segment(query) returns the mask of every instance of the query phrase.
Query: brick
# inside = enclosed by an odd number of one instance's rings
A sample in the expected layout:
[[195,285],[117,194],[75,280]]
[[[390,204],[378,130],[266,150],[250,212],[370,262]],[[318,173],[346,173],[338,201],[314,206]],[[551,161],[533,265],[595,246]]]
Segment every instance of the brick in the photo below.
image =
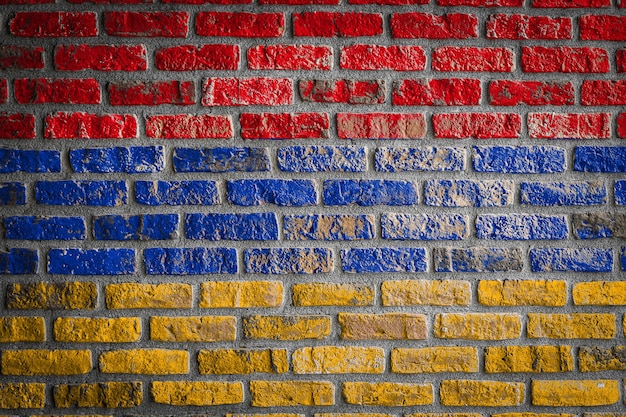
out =
[[74,172],[81,173],[91,172],[100,173],[106,173],[119,172],[131,174],[140,173],[154,173],[163,171],[165,164],[164,146],[150,146],[148,147],[123,147],[101,148],[82,148],[70,150],[70,163]]
[[531,373],[568,372],[574,370],[574,362],[571,346],[552,346],[545,345],[541,346],[489,346],[485,348],[485,373],[520,373],[518,372]]
[[464,171],[466,168],[466,152],[464,148],[448,147],[405,147],[399,148],[380,147],[376,149],[375,158],[375,167],[377,172],[411,172],[415,171],[420,172],[447,172]]
[[612,249],[597,248],[532,248],[529,253],[532,272],[611,272],[613,269],[613,253]]
[[193,81],[181,81],[173,80],[171,81],[135,81],[109,82],[107,88],[109,100],[110,104],[114,106],[139,105],[144,106],[150,106],[170,104],[179,105],[190,105],[195,104],[196,100],[195,93],[195,85]]
[[177,248],[149,248],[144,250],[144,261],[146,273],[150,275],[188,275],[211,274],[233,274],[237,272],[237,263],[236,250],[233,248],[226,248],[222,247],[214,248]]
[[155,65],[158,70],[174,71],[215,70],[236,70],[239,68],[240,52],[238,45],[219,44],[208,44],[199,46],[189,45],[181,45],[156,49],[155,58]]
[[581,346],[579,349],[579,353],[578,357],[579,361],[579,367],[581,372],[611,371],[611,370],[618,371],[626,370],[626,347],[622,346],[605,347],[597,346]]
[[337,113],[337,128],[339,139],[420,139],[425,137],[427,129],[424,114],[419,113],[411,114],[377,113],[358,114],[352,113]]
[[433,50],[432,57],[432,69],[436,71],[453,71],[476,72],[512,72],[515,68],[515,59],[514,52],[508,48],[488,48],[466,47],[440,47]]
[[243,317],[243,330],[245,339],[269,339],[287,341],[313,339],[325,339],[330,335],[331,327],[331,323],[330,316],[299,315],[283,316],[263,316],[258,315]]
[[45,125],[44,133],[44,137],[48,139],[125,139],[136,138],[138,134],[137,127],[137,119],[135,115],[123,114],[91,114],[80,112],[71,113],[63,112],[58,112],[46,116],[44,121]]
[[99,361],[99,368],[101,373],[118,373],[160,375],[185,374],[189,373],[189,355],[187,351],[181,350],[149,349],[133,349],[131,350],[123,350],[107,351],[100,354]]
[[[252,3],[252,0],[163,0],[162,3],[190,4],[220,4],[224,5],[233,4],[245,4]],[[148,0],[151,1],[153,0]]]
[[312,274],[332,272],[334,268],[333,251],[329,248],[251,248],[244,251],[244,258],[246,272],[257,274]]
[[573,285],[572,294],[574,305],[599,305],[603,306],[626,305],[626,281],[593,281],[589,282],[578,282]]
[[442,15],[435,15],[427,13],[420,13],[413,12],[409,13],[396,13],[391,15],[391,32],[393,38],[402,38],[411,39],[416,38],[439,39],[465,39],[478,37],[478,20],[474,14],[451,13]]
[[200,374],[234,374],[238,375],[256,373],[284,373],[288,371],[289,367],[286,349],[214,349],[212,350],[201,350],[198,355],[199,370]]
[[329,12],[306,12],[293,14],[293,34],[297,37],[346,37],[377,36],[383,34],[383,22],[382,15],[378,13],[363,13],[351,12],[347,13]]
[[156,403],[178,406],[207,406],[229,404],[237,404],[243,402],[243,387],[241,382],[196,381],[152,381],[151,393]]
[[254,70],[331,70],[333,63],[333,52],[331,46],[319,45],[260,45],[248,49],[247,54],[248,68]]
[[284,225],[284,239],[289,240],[355,240],[372,239],[374,236],[374,215],[285,215],[283,219]]
[[259,105],[274,106],[291,104],[293,99],[293,87],[292,80],[285,78],[254,77],[250,78],[236,78],[207,78],[203,84],[202,101],[202,106],[238,106]]
[[51,249],[48,253],[48,260],[47,271],[51,274],[76,275],[126,275],[136,273],[135,256],[135,250],[123,248],[89,249],[69,248],[67,249]]
[[486,37],[489,39],[500,39],[523,40],[533,39],[542,40],[572,40],[572,19],[568,17],[532,16],[517,14],[508,15],[504,14],[491,14],[486,21]]
[[368,104],[381,104],[385,102],[386,88],[385,80],[326,79],[308,79],[306,80],[300,80],[298,84],[298,90],[301,99],[306,102],[329,103]]
[[153,0],[67,0],[68,3],[73,4],[81,4],[85,3],[98,4],[149,4],[153,3]]
[[581,96],[581,104],[590,106],[601,105],[621,106],[626,105],[626,98],[623,97],[626,95],[626,80],[584,80],[582,85]]
[[349,404],[372,406],[386,406],[390,407],[401,406],[409,406],[428,405],[433,403],[433,386],[429,383],[420,384],[416,383],[406,383],[384,382],[373,383],[365,382],[343,382],[342,387],[342,395],[345,402]]
[[404,5],[411,5],[428,4],[428,0],[348,0],[348,4],[365,4],[388,5],[399,6]]
[[383,70],[406,71],[421,71],[425,69],[426,61],[426,57],[423,48],[419,46],[397,45],[386,46],[380,45],[358,44],[357,45],[343,46],[340,53],[340,68],[351,70]]
[[473,169],[478,172],[490,172],[524,174],[538,173],[543,174],[563,172],[566,166],[565,157],[565,150],[561,148],[549,146],[474,146],[472,149],[472,161]]
[[0,139],[34,139],[36,135],[35,126],[35,118],[33,114],[10,113],[2,112],[0,115]]
[[626,72],[626,49],[621,49],[616,51],[616,70],[619,74],[620,73]]
[[5,375],[80,375],[88,373],[92,370],[92,364],[91,351],[87,350],[43,350],[26,349],[22,350],[4,350],[2,353],[2,373]]
[[570,73],[604,73],[609,71],[609,58],[606,50],[601,48],[579,47],[554,47],[532,46],[530,47],[522,47],[521,64],[523,72],[534,73],[547,73],[551,72]]
[[86,236],[85,220],[81,217],[16,216],[10,216],[4,218],[5,239],[35,240],[40,241],[45,240],[84,240]]
[[394,313],[374,314],[338,313],[338,320],[341,331],[340,337],[344,340],[421,340],[427,338],[427,331],[426,316],[422,314]]
[[300,179],[287,180],[277,179],[245,179],[243,180],[230,180],[226,182],[227,188],[228,200],[233,204],[241,206],[256,206],[264,204],[273,204],[279,206],[311,206],[316,204],[317,197],[316,184],[314,180]]
[[91,310],[96,308],[98,298],[97,287],[95,283],[91,282],[49,282],[42,281],[38,282],[12,283],[7,285],[6,292],[6,303],[8,309],[32,309],[65,310],[84,309]]
[[433,256],[434,268],[436,272],[506,272],[513,271],[518,272],[522,271],[523,265],[523,258],[521,249],[517,248],[473,247],[461,248],[445,247],[433,248]]
[[367,152],[364,147],[348,146],[292,146],[277,149],[277,160],[279,169],[284,172],[365,172],[367,169]]
[[561,307],[565,306],[567,302],[567,285],[566,281],[560,280],[548,280],[530,279],[526,280],[514,279],[507,279],[505,280],[480,280],[478,284],[478,302],[483,305],[492,306],[538,306]]
[[241,308],[278,307],[282,306],[284,289],[281,281],[208,281],[201,284],[200,300],[199,307],[204,308]]
[[615,337],[616,333],[615,315],[611,314],[596,314],[586,313],[564,314],[552,314],[528,313],[527,336],[529,338],[570,339],[611,339]]
[[[622,16],[606,15],[584,15],[579,17],[578,21],[580,28],[580,39],[583,40],[620,41],[626,41],[626,17]],[[610,3],[605,0],[603,2],[605,6],[610,6]],[[594,0],[598,2],[603,0]]]
[[312,4],[321,5],[319,4],[335,5],[339,4],[340,0],[259,0],[259,4],[264,5],[276,4],[295,5],[305,5]]
[[435,138],[453,138],[457,139],[468,138],[482,139],[489,138],[517,138],[521,135],[522,123],[520,115],[513,113],[439,113],[433,115],[432,120]]
[[348,373],[353,374],[382,374],[385,370],[385,353],[383,349],[378,347],[338,346],[320,346],[316,347],[307,347],[296,349],[292,355],[292,360],[293,372],[296,374],[344,374]]
[[188,32],[189,14],[186,12],[104,12],[104,28],[108,36],[135,37],[154,37],[183,38],[187,36]]
[[98,35],[97,18],[96,13],[90,12],[16,12],[8,23],[10,33],[15,36],[22,37],[93,37]]
[[339,179],[337,180],[325,180],[323,188],[323,198],[325,206],[341,205],[352,205],[365,206],[384,205],[395,206],[416,205],[418,201],[418,183],[414,181],[380,180],[357,180]]
[[520,200],[521,204],[527,204],[537,206],[559,206],[598,205],[606,203],[607,191],[602,181],[580,181],[576,182],[520,182]]
[[440,401],[443,406],[476,406],[487,407],[518,406],[523,404],[525,399],[525,383],[518,382],[483,381],[469,380],[443,380],[440,386]]
[[94,45],[81,44],[77,45],[59,45],[54,48],[54,62],[56,70],[69,71],[91,70],[102,71],[143,71],[147,69],[147,51],[145,45]]
[[166,181],[159,180],[155,181],[135,181],[135,196],[136,202],[143,205],[154,206],[166,205],[168,206],[191,205],[212,205],[219,204],[219,196],[217,188],[216,181],[195,180],[189,181]]
[[219,147],[215,148],[175,148],[172,159],[174,171],[178,173],[189,172],[212,172],[216,173],[233,172],[252,172],[269,171],[271,167],[269,152],[268,148],[236,147]]
[[10,275],[33,274],[37,272],[38,268],[38,251],[20,248],[12,248],[7,250],[0,250],[0,275]]
[[171,240],[179,237],[178,230],[178,214],[144,214],[127,216],[125,215],[115,215],[95,216],[93,219],[93,237],[97,240],[141,241],[150,240]]
[[262,241],[269,240],[278,240],[278,222],[274,213],[227,214],[217,213],[192,213],[186,215],[185,222],[186,237],[189,239],[200,239],[216,241],[223,240],[258,240]]
[[67,180],[65,181],[39,181],[35,183],[35,195],[36,201],[40,204],[48,205],[71,206],[94,206],[113,207],[125,205],[127,202],[127,183],[124,181],[77,181]]
[[329,137],[329,129],[330,121],[327,113],[244,113],[240,115],[241,135],[242,139],[324,139]]
[[101,100],[100,86],[97,80],[92,78],[82,79],[60,79],[40,78],[34,79],[20,78],[14,80],[14,92],[16,102],[22,104],[38,104],[45,103],[68,104],[99,104]]
[[573,170],[587,172],[607,172],[611,173],[626,172],[626,147],[616,146],[577,146],[574,150],[574,163]]
[[305,381],[301,380],[293,381],[272,381],[250,380],[251,402],[252,407],[270,407],[293,406],[327,406],[334,405],[335,386],[332,382],[322,381]]
[[374,287],[368,284],[360,283],[338,283],[311,282],[307,283],[295,284],[292,287],[293,300],[293,305],[297,307],[336,306],[372,306],[375,302],[375,291]]
[[446,106],[477,105],[480,103],[481,93],[481,85],[480,80],[474,79],[455,78],[439,79],[423,79],[407,79],[394,82],[393,87],[392,103],[395,105],[408,106]]
[[[618,205],[626,205],[626,181],[620,180],[616,181],[615,180],[614,189],[614,196],[615,204]],[[615,217],[618,218],[620,217]]]
[[383,247],[381,248],[359,248],[345,249],[341,251],[342,271],[348,273],[384,273],[401,272],[405,273],[426,272],[427,265],[425,248],[414,248],[410,247],[400,248]]
[[249,13],[237,12],[233,13],[229,12],[199,12],[196,16],[196,33],[200,36],[223,37],[239,37],[248,38],[252,37],[269,38],[282,37],[285,29],[285,19],[283,13]]
[[[481,417],[481,414],[475,413],[464,412],[462,413],[421,413],[407,414],[406,417]],[[571,416],[560,416],[563,417],[574,417],[573,415]],[[521,416],[507,416],[510,417],[523,417]],[[506,417],[501,414],[500,417]],[[534,417],[532,416],[526,416],[529,417]],[[549,417],[548,415],[544,417]],[[551,417],[556,417],[555,415]]]
[[573,231],[576,238],[581,239],[591,239],[617,237],[626,237],[626,215],[601,212],[593,213],[573,213],[571,221]]
[[46,334],[44,320],[42,317],[22,317],[16,316],[8,317],[0,317],[0,342],[8,343],[23,342],[44,342],[46,339]]
[[522,7],[524,2],[521,0],[437,0],[437,4],[440,6],[459,6],[482,7]]
[[141,336],[141,322],[139,317],[95,318],[71,317],[60,317],[55,320],[53,329],[55,341],[59,342],[80,343],[117,343],[138,342]]
[[233,136],[233,129],[231,116],[225,115],[215,115],[205,114],[199,115],[183,114],[177,115],[160,115],[148,116],[146,119],[146,136],[159,139],[231,139]]
[[610,1],[606,0],[533,0],[532,7],[537,8],[593,8],[610,7]]
[[620,388],[617,381],[613,380],[533,380],[531,387],[531,396],[533,405],[544,406],[597,406],[614,404],[619,401],[620,393]]
[[570,82],[553,82],[531,81],[499,80],[494,80],[489,83],[489,90],[490,104],[498,106],[516,106],[522,104],[535,106],[552,105],[573,105],[575,100],[574,97],[574,85]]
[[236,318],[232,316],[215,316],[194,316],[176,317],[154,316],[150,316],[150,339],[155,341],[164,342],[224,342],[228,341],[233,342],[236,338]]
[[111,309],[131,309],[142,308],[165,309],[187,309],[192,307],[192,287],[188,284],[167,283],[157,284],[122,283],[118,284],[106,284],[105,289],[106,308]]
[[435,338],[448,339],[487,340],[501,340],[516,339],[520,337],[522,324],[519,314],[493,313],[439,313],[436,316],[434,331]]
[[492,207],[512,205],[514,198],[514,186],[513,181],[485,181],[463,180],[427,180],[424,184],[424,204],[431,206],[456,207]]
[[465,215],[457,214],[413,214],[391,213],[383,213],[381,217],[382,238],[393,240],[462,240],[467,238],[469,234],[468,226],[469,222],[469,218]]
[[19,409],[42,408],[45,406],[46,388],[44,383],[32,383],[10,382],[0,383],[0,408],[5,409]]
[[53,395],[56,408],[82,407],[128,408],[140,405],[143,399],[142,382],[136,381],[134,382],[109,382],[74,384],[63,384],[55,385]]
[[453,280],[393,280],[383,281],[381,289],[382,306],[411,306],[424,305],[447,306],[466,306],[470,304],[471,298],[471,285],[469,281]]
[[475,225],[476,229],[476,236],[480,239],[507,240],[559,240],[568,238],[568,227],[564,216],[560,215],[518,214],[494,215],[496,214],[487,214],[477,216]]
[[412,348],[394,348],[391,353],[391,371],[395,373],[406,374],[452,372],[458,372],[473,373],[478,372],[478,355],[476,347],[443,347]]
[[314,417],[391,417],[391,415],[389,414],[377,413],[316,413],[315,412]]
[[8,83],[7,79],[0,79],[0,103],[6,103],[8,100],[8,93],[9,95],[8,88]]
[[4,45],[0,47],[0,69],[6,70],[13,69],[17,70],[36,69],[43,69],[45,64],[44,55],[44,48],[40,47],[32,47],[13,45]]
[[580,113],[566,114],[544,113],[529,113],[527,122],[529,134],[531,138],[555,139],[605,139],[611,137],[611,113],[594,113],[584,114]]

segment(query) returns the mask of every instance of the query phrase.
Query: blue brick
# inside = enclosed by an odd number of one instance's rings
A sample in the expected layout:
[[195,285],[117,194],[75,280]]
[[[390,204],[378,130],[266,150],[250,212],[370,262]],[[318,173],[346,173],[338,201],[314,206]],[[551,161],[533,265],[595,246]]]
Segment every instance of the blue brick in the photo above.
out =
[[508,272],[512,271],[519,272],[523,269],[522,252],[520,248],[502,248],[480,247],[458,248],[446,247],[448,248],[434,248],[433,251],[434,264],[436,272]]
[[533,272],[610,272],[613,268],[613,253],[612,249],[595,248],[535,248],[530,250],[530,259],[531,267]]
[[189,239],[201,239],[217,241],[220,240],[233,240],[237,241],[246,240],[278,240],[278,223],[275,213],[229,214],[214,213],[208,214],[194,213],[196,214],[187,214],[186,219],[186,237]]
[[279,168],[283,171],[288,172],[363,172],[367,170],[366,150],[362,147],[350,146],[294,146],[279,149],[277,155]]
[[381,217],[382,238],[394,240],[461,240],[467,238],[468,234],[468,226],[469,220],[467,216],[458,214],[410,214],[384,213]]
[[130,174],[141,173],[154,173],[163,171],[165,160],[163,146],[149,146],[147,147],[124,147],[75,149],[70,151],[70,161],[73,171],[79,173],[126,173]]
[[385,205],[396,206],[417,204],[418,200],[418,187],[417,182],[407,181],[383,180],[328,180],[324,182],[323,198],[325,205],[357,205],[362,206]]
[[34,250],[18,248],[13,248],[7,251],[0,251],[0,275],[36,274],[37,273],[38,265],[38,251]]
[[375,220],[373,215],[286,215],[284,218],[284,227],[285,239],[290,240],[326,240],[330,241],[339,240],[355,240],[372,239],[374,236],[374,224]]
[[463,180],[428,180],[424,186],[424,204],[431,206],[458,207],[488,207],[512,205],[514,201],[514,186],[513,181],[485,181]]
[[334,268],[333,253],[332,249],[326,248],[253,248],[245,250],[245,258],[246,272],[250,273],[267,274],[310,274],[331,272]]
[[117,240],[121,241],[152,240],[163,240],[176,239],[178,236],[178,214],[146,214],[129,216],[119,215],[108,215],[95,217],[93,221],[93,233],[96,240]]
[[472,161],[474,170],[478,172],[489,172],[523,174],[538,173],[549,173],[564,172],[565,168],[565,150],[557,147],[543,146],[475,146],[473,149],[473,157]]
[[619,180],[615,182],[614,189],[614,194],[615,204],[620,205],[626,205],[626,180]]
[[274,204],[280,206],[310,206],[316,204],[317,194],[315,187],[315,181],[311,180],[303,180],[255,179],[245,179],[247,180],[227,181],[227,189],[228,197],[231,203],[242,206],[255,206],[267,203]]
[[541,206],[597,205],[606,203],[606,189],[602,181],[590,181],[586,182],[572,182],[568,183],[558,182],[522,182],[520,186],[520,199],[522,204],[527,204]]
[[622,247],[621,259],[621,263],[622,271],[626,271],[626,247]]
[[391,148],[381,147],[376,150],[375,157],[375,166],[377,171],[382,172],[391,172],[414,171],[422,172],[433,171],[464,171],[466,168],[466,152],[464,148],[446,147],[429,147],[407,148]]
[[16,172],[37,173],[52,173],[61,172],[61,157],[59,151],[51,150],[34,150],[6,149],[0,148],[0,173],[12,173]]
[[425,272],[427,268],[426,257],[426,252],[424,248],[358,248],[342,250],[341,255],[343,271],[351,273],[372,273],[405,272]]
[[7,239],[38,240],[82,240],[86,238],[86,229],[83,217],[64,217],[22,216],[12,216],[5,218],[5,231]]
[[510,214],[506,215],[479,215],[476,220],[476,229],[477,237],[481,239],[508,240],[558,240],[567,238],[568,234],[568,229],[565,216],[559,215]]
[[586,172],[602,172],[611,173],[626,172],[626,147],[594,146],[578,146],[574,151],[574,170]]
[[220,148],[203,148],[199,149],[189,148],[179,148],[175,149],[173,157],[173,164],[176,172],[211,172],[215,173],[232,172],[246,172],[269,171],[271,167],[270,163],[269,150],[265,148],[246,148],[242,147],[226,148],[218,147]]
[[4,183],[0,183],[0,205],[10,206],[21,205],[26,205],[26,189],[23,183],[15,182],[6,182]]
[[64,181],[41,181],[36,183],[35,187],[36,201],[41,204],[71,206],[77,205],[113,207],[123,205],[127,203],[127,185],[125,181],[77,181],[68,180]]
[[126,275],[135,273],[135,250],[123,248],[101,249],[87,249],[70,248],[66,249],[51,249],[48,255],[48,272],[52,274],[81,275]]
[[136,199],[137,203],[150,206],[169,205],[213,205],[219,203],[219,196],[216,183],[215,181],[194,180],[196,181],[136,181]]
[[236,249],[232,248],[223,248],[152,248],[144,250],[144,258],[146,273],[152,275],[188,275],[211,274],[233,274],[237,273],[237,256]]

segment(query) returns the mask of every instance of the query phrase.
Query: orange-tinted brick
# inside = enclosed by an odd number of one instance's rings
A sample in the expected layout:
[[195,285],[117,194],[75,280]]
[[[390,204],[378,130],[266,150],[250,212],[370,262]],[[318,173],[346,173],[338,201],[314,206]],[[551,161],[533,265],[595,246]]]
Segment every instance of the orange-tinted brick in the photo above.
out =
[[341,327],[341,338],[349,340],[394,340],[407,339],[412,340],[425,339],[427,336],[426,316],[421,314],[394,313],[378,314],[366,314],[338,313],[338,320]]
[[437,314],[434,332],[435,337],[439,338],[450,339],[487,340],[502,340],[518,338],[521,334],[521,320],[519,315],[515,314],[493,313],[445,313],[441,314]]
[[240,374],[263,373],[284,373],[289,370],[289,366],[286,349],[214,349],[212,350],[201,350],[198,355],[199,372],[202,374]]
[[335,388],[333,383],[324,381],[268,381],[254,380],[250,381],[251,403],[253,407],[307,406],[325,406],[334,405],[334,396]]

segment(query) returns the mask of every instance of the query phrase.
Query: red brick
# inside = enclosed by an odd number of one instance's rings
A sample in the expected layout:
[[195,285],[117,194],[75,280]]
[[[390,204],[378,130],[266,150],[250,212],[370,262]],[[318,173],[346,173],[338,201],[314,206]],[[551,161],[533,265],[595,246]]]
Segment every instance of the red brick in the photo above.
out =
[[327,113],[267,113],[257,114],[245,113],[240,115],[241,135],[243,139],[311,139],[328,138],[329,132],[329,118]]
[[440,6],[460,6],[483,7],[522,7],[524,3],[524,0],[437,0],[437,4]]
[[596,15],[587,15],[579,17],[580,35],[580,40],[586,40],[615,41],[626,41],[626,16]]
[[31,114],[18,114],[0,113],[0,139],[32,139],[36,137],[35,128],[35,117]]
[[626,80],[585,80],[582,85],[581,100],[581,105],[626,105]]
[[412,105],[435,106],[462,105],[479,105],[481,96],[481,84],[479,80],[473,79],[456,79],[418,79],[402,80],[395,83],[392,98],[394,105]]
[[60,45],[55,48],[54,55],[55,65],[57,70],[68,70],[72,71],[83,70],[116,71],[137,71],[146,70],[147,66],[146,53],[146,47],[142,45],[83,45]]
[[101,100],[100,87],[98,81],[94,79],[50,79],[41,78],[37,79],[16,79],[14,82],[15,98],[18,103],[23,104],[55,103],[62,104],[99,104]]
[[626,113],[620,113],[617,117],[617,129],[618,137],[622,138],[626,138]]
[[604,73],[609,71],[609,61],[607,51],[601,48],[596,48],[582,47],[578,48],[564,47],[545,47],[536,46],[532,47],[522,47],[521,65],[524,72],[550,72],[573,73]]
[[207,106],[234,106],[257,105],[282,105],[291,104],[293,99],[293,87],[291,79],[283,78],[267,78],[263,77],[247,78],[209,78],[204,82],[203,90],[202,105]]
[[43,55],[44,49],[40,47],[27,47],[12,45],[2,45],[0,48],[0,69],[14,69],[18,70],[25,69],[40,69],[44,68],[44,57]]
[[19,4],[21,5],[26,4],[40,4],[53,3],[56,1],[54,0],[0,0],[0,5]]
[[622,73],[626,72],[626,49],[622,49],[616,51],[617,72]]
[[515,113],[451,113],[449,114],[434,114],[432,120],[435,137],[440,138],[453,138],[457,139],[468,138],[482,139],[497,138],[519,138],[521,131],[522,123],[520,115]]
[[420,71],[425,69],[426,59],[423,48],[418,46],[403,46],[395,45],[391,46],[369,45],[360,44],[358,45],[345,46],[341,48],[340,67],[344,69],[361,70],[384,70],[407,71]]
[[515,67],[513,50],[506,48],[488,48],[466,47],[441,47],[434,50],[432,58],[432,66],[434,70],[441,71],[493,72],[509,72],[513,71]]
[[284,15],[281,13],[261,13],[257,14],[253,13],[207,12],[199,12],[196,17],[196,33],[201,36],[242,37],[259,37],[263,38],[274,37],[279,37],[283,35],[285,27]]
[[435,15],[427,13],[412,13],[393,14],[391,18],[391,24],[392,36],[395,38],[417,38],[440,39],[461,39],[474,38],[478,37],[478,20],[474,14],[466,14],[454,13],[442,15]]
[[271,70],[328,70],[332,69],[332,49],[328,46],[302,45],[268,45],[266,46],[258,46],[250,48],[247,54],[248,68],[258,70],[262,69]]
[[148,116],[146,122],[146,133],[148,137],[163,139],[229,139],[233,137],[233,131],[232,122],[230,116],[214,115],[157,115],[153,116]]
[[108,92],[110,104],[115,106],[124,105],[161,105],[165,104],[186,105],[194,104],[196,100],[195,93],[195,85],[193,81],[131,81],[124,82],[113,82],[108,84]]
[[8,100],[8,84],[7,79],[0,79],[0,103],[6,103]]
[[611,0],[532,0],[532,7],[537,8],[589,8],[610,7]]
[[340,0],[259,0],[259,4],[264,5],[278,4],[291,5],[313,5],[311,4],[320,5],[336,5],[340,3]]
[[348,0],[348,4],[365,4],[388,5],[394,5],[398,6],[405,5],[412,5],[429,4],[430,0]]
[[381,35],[383,31],[383,22],[381,14],[367,13],[358,13],[354,12],[350,13],[322,12],[306,12],[293,14],[293,30],[294,36],[323,37],[348,37],[371,36]]
[[240,57],[238,45],[214,44],[209,44],[198,47],[191,45],[184,45],[158,49],[156,52],[155,60],[157,69],[161,70],[176,71],[211,70],[238,70]]
[[13,35],[23,37],[90,37],[98,35],[96,14],[92,12],[17,12],[13,18],[9,21],[9,30]]
[[611,134],[611,113],[567,114],[545,113],[529,113],[527,122],[528,126],[528,133],[531,138],[550,139],[597,139],[610,138]]
[[417,139],[424,138],[426,133],[426,123],[424,115],[419,113],[413,114],[379,113],[358,114],[350,113],[337,113],[337,128],[339,138],[344,139]]
[[336,79],[332,80],[324,79],[318,80],[301,80],[299,83],[299,92],[302,100],[310,102],[331,103],[368,104],[382,104],[385,100],[385,85],[383,80],[358,80]]
[[521,104],[534,105],[574,105],[574,88],[572,82],[552,82],[530,81],[496,80],[489,83],[489,88],[490,104],[500,106],[516,106]]
[[107,34],[112,36],[133,37],[165,37],[174,38],[187,36],[189,27],[189,14],[186,12],[106,12],[104,15],[104,27]]
[[254,0],[161,0],[162,3],[188,4],[218,4],[222,5],[235,4],[250,4]]
[[68,3],[77,4],[87,3],[98,4],[149,4],[154,2],[154,0],[66,0]]
[[570,17],[531,16],[516,14],[511,15],[501,14],[490,15],[486,23],[486,36],[490,39],[506,39],[521,40],[528,39],[563,40],[572,38],[572,21]]
[[51,139],[69,139],[73,138],[88,139],[116,139],[137,138],[137,120],[134,115],[112,114],[91,114],[80,112],[72,113],[58,112],[47,116],[46,115],[44,137]]

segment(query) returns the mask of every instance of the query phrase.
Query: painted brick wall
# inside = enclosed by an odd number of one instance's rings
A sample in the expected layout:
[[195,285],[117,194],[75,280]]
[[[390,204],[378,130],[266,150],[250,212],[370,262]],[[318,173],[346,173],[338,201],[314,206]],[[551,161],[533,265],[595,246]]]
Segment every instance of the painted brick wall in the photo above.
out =
[[68,415],[163,416],[167,415],[354,417],[444,417],[625,416],[626,196],[626,2],[617,0],[153,0],[0,0],[0,189],[2,250],[0,254],[0,414],[19,416]]

